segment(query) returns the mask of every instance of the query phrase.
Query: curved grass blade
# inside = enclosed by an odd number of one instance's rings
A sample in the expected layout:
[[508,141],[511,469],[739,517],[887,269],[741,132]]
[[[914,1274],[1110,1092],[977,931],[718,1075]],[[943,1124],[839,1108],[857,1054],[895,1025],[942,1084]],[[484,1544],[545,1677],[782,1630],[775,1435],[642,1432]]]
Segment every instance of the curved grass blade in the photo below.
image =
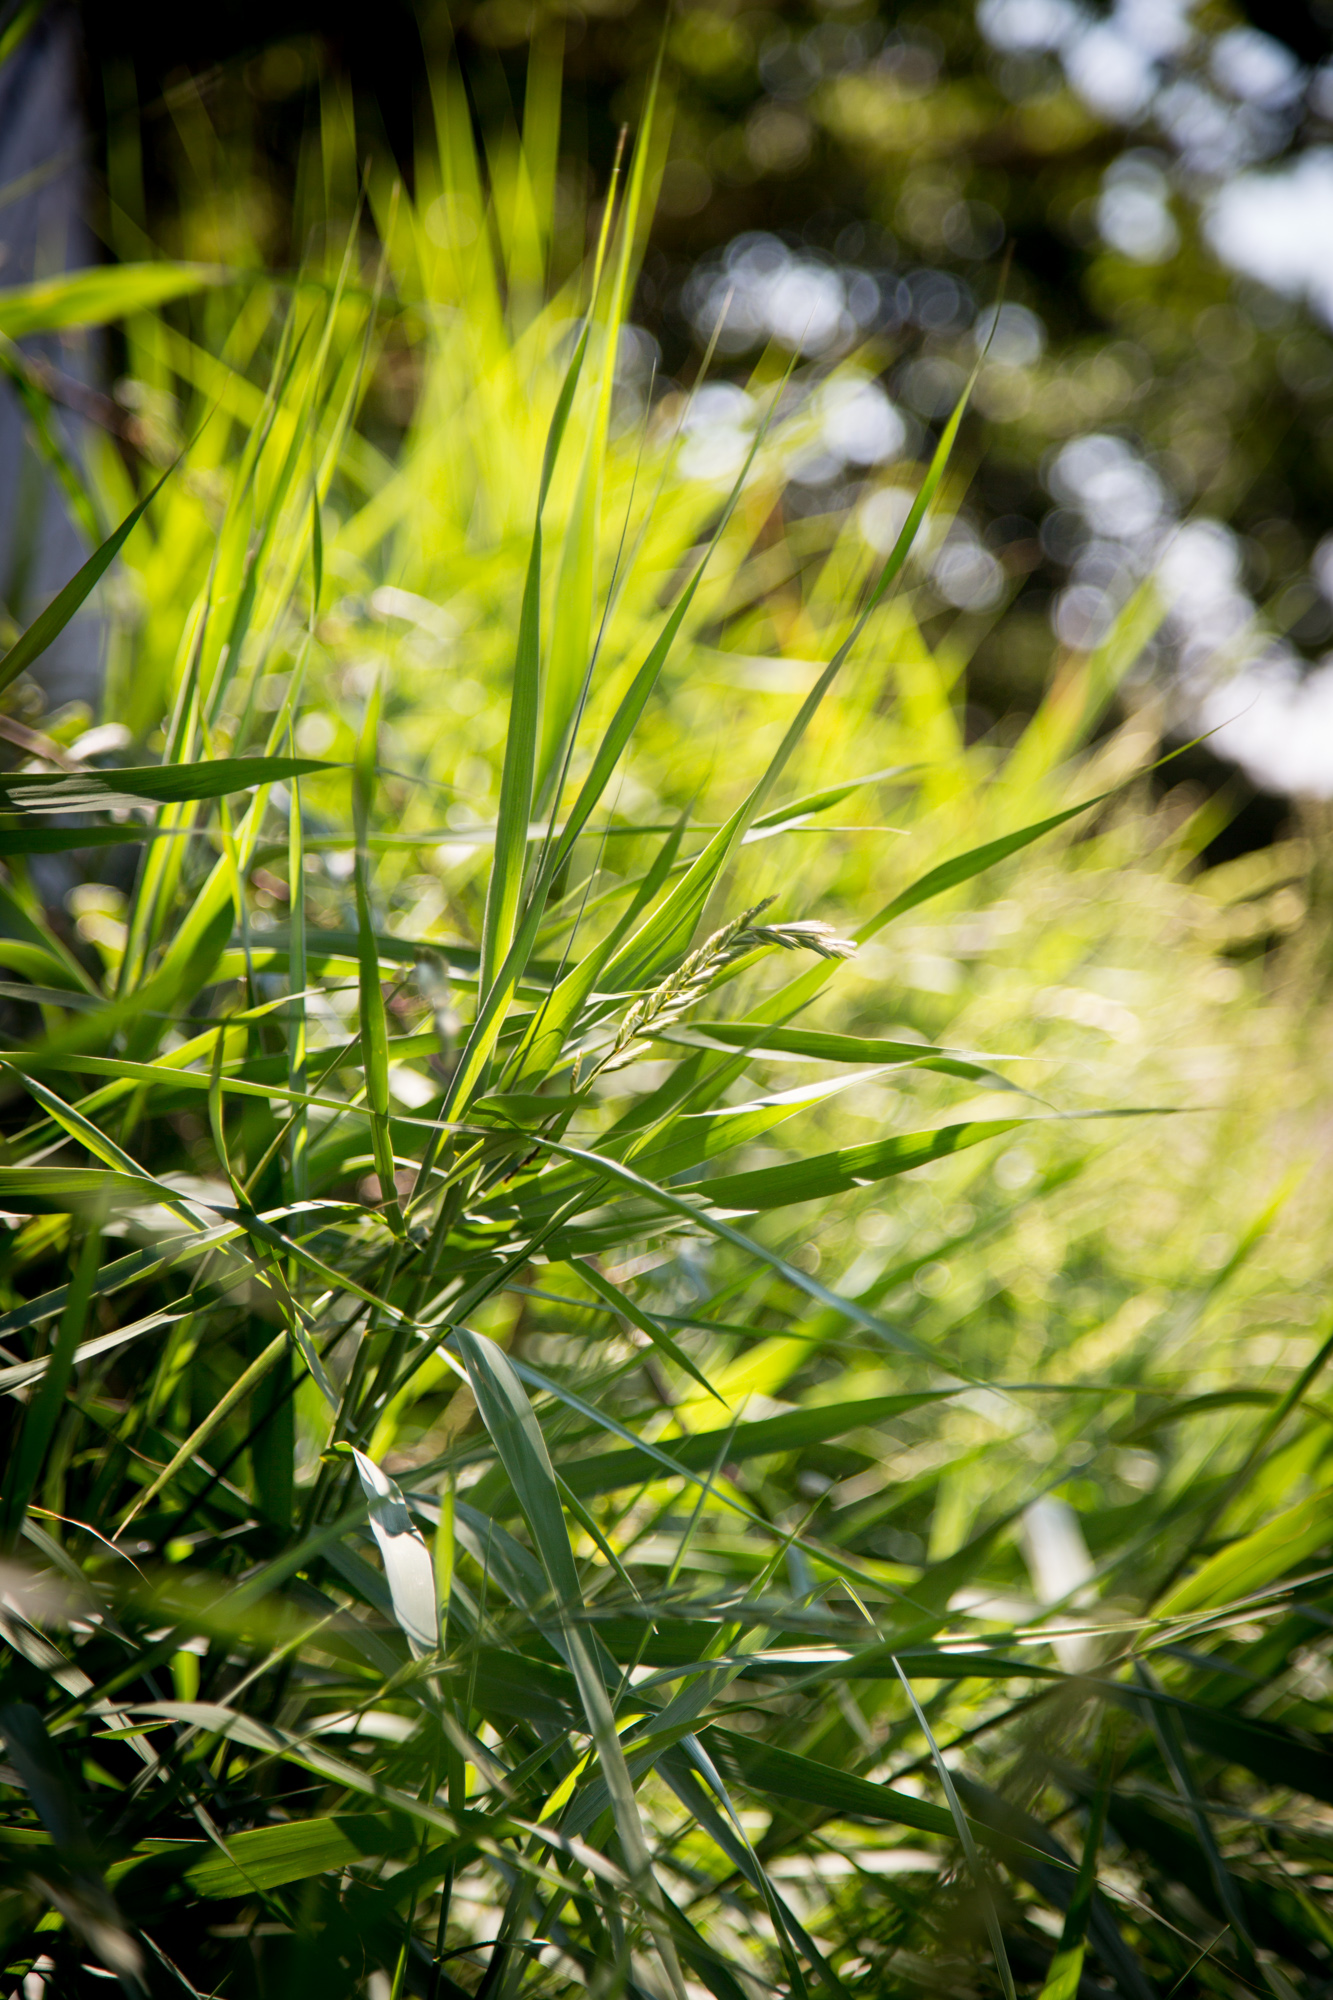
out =
[[382,1557],[395,1617],[405,1634],[414,1657],[421,1658],[439,1650],[435,1573],[428,1547],[413,1522],[399,1487],[369,1456],[350,1444],[340,1443],[331,1450],[353,1457],[368,1506],[372,1529]]
[[827,1197],[903,1173],[1007,1133],[1020,1125],[1045,1121],[1015,1118],[956,1125],[852,1147],[775,1167],[692,1182],[693,1193],[723,1208],[762,1210]]

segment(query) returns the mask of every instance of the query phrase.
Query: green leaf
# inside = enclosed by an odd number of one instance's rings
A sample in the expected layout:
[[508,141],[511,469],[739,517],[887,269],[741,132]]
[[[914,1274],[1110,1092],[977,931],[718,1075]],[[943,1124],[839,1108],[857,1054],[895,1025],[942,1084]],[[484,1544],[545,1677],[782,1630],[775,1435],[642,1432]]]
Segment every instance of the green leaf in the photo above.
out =
[[192,828],[154,828],[137,821],[122,825],[60,826],[0,825],[0,856],[16,856],[65,852],[155,841],[188,834]]
[[112,1206],[141,1205],[147,1200],[177,1199],[176,1192],[149,1178],[90,1168],[40,1167],[0,1167],[0,1208],[37,1213],[51,1212],[66,1213],[94,1198],[103,1198]]
[[7,773],[0,776],[0,810],[33,814],[102,811],[141,803],[182,803],[215,798],[308,773],[336,768],[316,760],[287,757],[248,756],[189,763],[67,773]]
[[713,1047],[742,1050],[754,1058],[770,1054],[790,1054],[818,1061],[919,1067],[971,1080],[989,1080],[1010,1089],[1008,1082],[976,1062],[944,1050],[917,1043],[771,1026],[762,1022],[706,1022],[690,1028],[668,1028],[654,1034],[655,1039],[691,1047]]
[[57,594],[0,661],[0,690],[6,688],[48,648],[77,612],[110,566],[148,507],[162,489],[174,468],[170,468]]
[[985,872],[1042,837],[1102,802],[1107,794],[1100,795],[1063,810],[1031,825],[962,853],[928,871],[910,884],[854,933],[858,942],[866,941],[899,916]]
[[812,1805],[829,1814],[854,1816],[909,1827],[915,1830],[948,1837],[957,1833],[955,1822],[948,1811],[929,1802],[772,1745],[714,1726],[702,1738],[723,1777],[758,1793]]
[[630,1874],[648,1904],[647,1916],[673,1988],[682,2000],[684,1992],[674,1949],[660,1919],[660,1901],[634,1791],[606,1689],[586,1636],[570,1617],[581,1601],[578,1577],[547,1447],[526,1394],[506,1355],[492,1341],[464,1327],[455,1332],[479,1411],[517,1495],[561,1617],[564,1643],[596,1749]]
[[548,433],[521,606],[507,722],[493,861],[484,913],[479,993],[486,999],[513,944],[520,901],[532,809],[542,697],[541,650],[541,606],[543,539],[542,517],[550,481],[564,435],[587,348],[589,328],[586,320],[565,375]]
[[[182,1878],[194,1893],[214,1900],[262,1893],[324,1873],[339,1871],[356,1863],[407,1851],[417,1844],[412,1828],[404,1820],[369,1814],[342,1814],[259,1827],[227,1836],[224,1847],[200,1851],[201,1843],[187,1843],[165,1851],[171,1861],[186,1860]],[[119,1881],[163,1855],[163,1849],[157,1845],[137,1851],[109,1871],[111,1881]]]
[[231,282],[233,274],[222,267],[200,263],[147,262],[91,267],[0,290],[0,334],[13,339],[73,326],[96,326],[150,309],[201,288]]
[[350,1446],[369,1509],[372,1529],[382,1557],[395,1616],[416,1658],[435,1652],[439,1645],[435,1581],[430,1551],[411,1517],[399,1487],[367,1454]]
[[630,1449],[590,1456],[582,1454],[561,1463],[561,1477],[581,1499],[659,1477],[671,1477],[674,1466],[705,1474],[715,1463],[718,1451],[725,1443],[729,1462],[797,1450],[891,1420],[898,1415],[959,1393],[951,1389],[893,1395],[801,1408],[780,1415],[668,1440],[655,1450]]
[[957,1794],[951,1774],[907,1675],[899,1663],[897,1675],[907,1695],[919,1727],[924,1734],[979,1896],[981,1900],[995,1958],[996,1968],[1007,2000],[1016,2000],[1016,1992],[996,1908],[968,1820]]
[[1009,1132],[1022,1123],[1041,1122],[1016,1118],[955,1125],[847,1148],[774,1167],[692,1182],[692,1193],[722,1208],[763,1210],[829,1196],[900,1174]]
[[1198,1570],[1154,1609],[1157,1617],[1176,1618],[1235,1601],[1261,1590],[1327,1548],[1333,1536],[1333,1488],[1326,1488],[1280,1513],[1262,1527],[1233,1542],[1203,1563]]

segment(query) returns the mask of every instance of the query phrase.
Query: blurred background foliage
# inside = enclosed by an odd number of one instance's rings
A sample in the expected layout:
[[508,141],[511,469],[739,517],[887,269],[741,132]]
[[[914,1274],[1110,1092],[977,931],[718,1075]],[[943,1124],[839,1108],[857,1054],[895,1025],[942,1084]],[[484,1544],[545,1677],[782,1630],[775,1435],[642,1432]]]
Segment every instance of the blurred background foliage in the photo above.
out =
[[[964,436],[967,495],[934,568],[938,620],[970,619],[967,734],[1015,733],[1048,679],[1053,647],[1095,644],[1140,578],[1157,567],[1172,611],[1130,684],[1164,693],[1173,726],[1219,730],[1185,775],[1227,795],[1219,856],[1282,831],[1290,795],[1333,791],[1324,652],[1333,634],[1333,554],[1325,498],[1333,462],[1333,367],[1326,251],[1333,240],[1333,72],[1328,11],[1313,3],[1253,8],[1129,0],[1099,11],[1072,0],[982,0],[982,5],[746,4],[557,6],[485,0],[475,5],[322,10],[231,8],[201,21],[90,7],[84,25],[106,171],[102,232],[118,255],[155,248],[240,262],[298,262],[320,211],[336,227],[355,203],[356,171],[311,190],[311,139],[347,118],[360,164],[391,161],[411,189],[431,120],[431,77],[456,53],[479,131],[521,121],[530,49],[563,66],[556,263],[573,268],[616,146],[665,35],[671,115],[669,152],[625,351],[626,408],[692,384],[715,332],[714,387],[700,412],[720,473],[755,413],[732,393],[766,349],[796,353],[815,372],[855,351],[866,390],[839,401],[780,504],[785,518],[861,508],[872,543],[894,522],[894,503],[873,496],[911,474],[987,333],[993,336]],[[395,340],[380,358],[373,413],[389,445],[410,419],[417,377],[409,341]],[[1001,322],[991,323],[1008,257]]]

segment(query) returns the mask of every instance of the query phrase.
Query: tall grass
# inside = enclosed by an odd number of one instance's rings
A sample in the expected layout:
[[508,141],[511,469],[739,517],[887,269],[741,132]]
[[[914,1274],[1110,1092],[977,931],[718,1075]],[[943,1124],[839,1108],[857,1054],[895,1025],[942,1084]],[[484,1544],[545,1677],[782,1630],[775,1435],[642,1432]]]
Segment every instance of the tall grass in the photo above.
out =
[[[615,375],[656,169],[651,107],[583,255],[556,198],[553,76],[536,70],[523,129],[477,154],[458,79],[444,78],[414,200],[371,172],[367,214],[291,279],[219,283],[189,317],[151,306],[215,273],[161,267],[108,279],[92,314],[122,311],[144,458],[189,446],[156,488],[107,454],[88,474],[123,543],[107,714],[137,748],[80,759],[65,716],[5,782],[6,1271],[1,1837],[6,1978],[26,1993],[89,1991],[99,1971],[151,1993],[689,1994],[1318,1992],[1326,1981],[1333,1765],[1322,1742],[1330,1614],[1319,1022],[1304,1012],[1295,925],[1306,858],[1292,847],[1201,874],[1208,810],[1151,810],[1138,776],[1156,753],[1151,709],[1110,710],[1156,616],[1145,594],[1097,655],[1066,659],[1017,742],[966,746],[958,722],[974,623],[942,628],[912,554],[962,500],[948,426],[889,555],[871,562],[855,520],[784,521],[781,491],[814,383],[767,358],[750,386],[761,417],[730,484],[681,455],[678,398],[645,415]],[[12,686],[116,553],[111,543],[0,666]],[[44,853],[82,857],[68,926],[39,896]],[[407,435],[378,449],[375,399],[409,385]],[[331,106],[322,184],[346,178]]]

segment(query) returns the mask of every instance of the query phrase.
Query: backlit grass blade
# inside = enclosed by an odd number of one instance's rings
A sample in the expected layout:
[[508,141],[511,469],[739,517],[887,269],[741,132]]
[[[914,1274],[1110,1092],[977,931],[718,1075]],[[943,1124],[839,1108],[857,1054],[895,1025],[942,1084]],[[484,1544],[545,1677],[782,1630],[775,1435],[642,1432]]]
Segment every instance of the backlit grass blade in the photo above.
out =
[[[647,168],[656,139],[654,127],[661,61],[660,52],[640,119],[619,228],[619,252],[601,329],[603,348],[602,371],[559,566],[536,777],[539,792],[558,769],[568,733],[578,713],[592,667],[593,610],[598,558],[598,526],[602,509],[603,467],[622,332],[629,300],[632,261],[641,248],[639,237]],[[606,202],[609,221],[615,179]]]
[[1306,1562],[1329,1542],[1329,1508],[1333,1498],[1333,1488],[1326,1487],[1281,1511],[1261,1527],[1228,1543],[1202,1563],[1196,1571],[1154,1607],[1158,1615],[1171,1618],[1243,1600]]
[[818,1061],[911,1066],[974,1081],[984,1081],[997,1090],[1014,1088],[1010,1081],[980,1064],[925,1045],[866,1036],[851,1036],[741,1022],[733,1023],[708,1022],[685,1028],[666,1028],[653,1038],[686,1047],[737,1049],[752,1057],[785,1053]]
[[[303,1097],[307,1088],[306,1055],[306,999],[307,973],[305,943],[305,860],[300,782],[295,776],[290,786],[288,816],[288,873],[290,918],[288,984],[289,989],[287,1075],[289,1091]],[[303,1200],[308,1194],[308,1124],[305,1106],[299,1106],[293,1119],[290,1140],[290,1166],[293,1198]]]
[[736,507],[759,444],[756,438],[736,479],[708,545],[601,738],[572,808],[567,813],[562,833],[550,849],[542,866],[539,895],[535,889],[499,976],[486,993],[454,1079],[445,1115],[452,1116],[467,1102],[491,1055],[508,1005],[527,966],[541,929],[545,910],[544,890],[564,865],[600,801],[642,715],[718,545]]
[[165,262],[98,265],[0,290],[0,333],[14,340],[63,328],[98,326],[156,306],[201,288],[227,282],[232,274],[215,264]]
[[69,581],[0,660],[0,690],[6,688],[46,651],[91,594],[175,469],[170,467]]
[[402,1231],[389,1122],[390,1106],[386,1017],[370,896],[370,856],[364,841],[374,800],[380,724],[380,690],[378,681],[368,699],[359,740],[353,780],[355,822],[358,837],[355,861],[355,887],[357,919],[361,1034],[373,1149],[385,1213],[396,1234]]
[[567,427],[588,344],[590,322],[585,320],[565,374],[547,436],[519,620],[493,862],[483,923],[480,991],[485,999],[512,944],[520,900],[532,809],[541,703],[541,613],[543,513],[552,476]]

